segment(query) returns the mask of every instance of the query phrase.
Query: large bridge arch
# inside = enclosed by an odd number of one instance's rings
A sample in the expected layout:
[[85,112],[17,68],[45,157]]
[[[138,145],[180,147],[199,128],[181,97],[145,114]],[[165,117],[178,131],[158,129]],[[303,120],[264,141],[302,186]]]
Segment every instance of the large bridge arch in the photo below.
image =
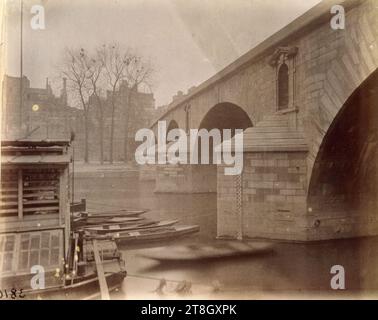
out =
[[[308,209],[315,216],[322,216],[342,214],[353,217],[361,222],[353,225],[340,225],[335,232],[356,233],[366,234],[366,230],[353,230],[363,224],[363,220],[370,221],[372,216],[377,215],[378,202],[378,69],[376,69],[350,96],[340,109],[326,132],[314,162],[310,178],[308,192]],[[370,224],[369,230],[373,230],[376,224]]]
[[[301,88],[303,91],[303,104],[305,112],[303,116],[303,124],[305,135],[309,145],[308,170],[308,181],[310,181],[310,175],[322,143],[326,135],[340,111],[356,90],[358,90],[369,77],[375,73],[378,67],[378,30],[376,27],[376,11],[372,10],[375,5],[375,1],[361,1],[360,5],[354,10],[348,12],[346,18],[349,22],[349,29],[341,32],[329,31],[335,39],[339,39],[341,44],[337,51],[333,51],[333,57],[320,65],[309,73]],[[317,97],[313,100],[314,87],[320,88]]]

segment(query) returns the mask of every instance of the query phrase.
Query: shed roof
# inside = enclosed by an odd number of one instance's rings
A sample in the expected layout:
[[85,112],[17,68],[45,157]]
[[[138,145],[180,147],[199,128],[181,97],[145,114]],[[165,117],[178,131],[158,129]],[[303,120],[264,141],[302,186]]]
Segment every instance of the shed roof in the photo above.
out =
[[66,154],[57,155],[55,154],[50,155],[50,154],[46,155],[40,154],[42,155],[2,155],[1,158],[1,163],[4,164],[68,164],[70,161],[70,155]]

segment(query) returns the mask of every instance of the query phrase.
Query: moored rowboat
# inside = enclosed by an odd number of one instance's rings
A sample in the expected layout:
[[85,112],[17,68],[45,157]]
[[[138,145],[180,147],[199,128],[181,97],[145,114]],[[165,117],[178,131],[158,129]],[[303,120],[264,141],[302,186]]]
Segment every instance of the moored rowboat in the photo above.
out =
[[101,234],[107,234],[115,232],[119,232],[131,230],[147,229],[154,228],[165,227],[170,226],[175,224],[179,221],[177,220],[167,220],[163,221],[157,222],[152,221],[147,223],[143,223],[130,225],[124,224],[116,224],[104,225],[82,228],[86,231],[90,233]]
[[101,218],[92,218],[87,220],[86,223],[89,224],[110,224],[129,223],[133,223],[139,221],[145,220],[145,218],[139,217],[125,217],[123,218],[105,218],[107,219]]
[[219,243],[213,244],[183,245],[184,246],[171,246],[166,250],[162,248],[151,249],[143,253],[142,256],[156,260],[163,261],[190,261],[214,259],[238,256],[254,255],[272,252],[273,248],[273,244],[262,242],[247,243],[238,241],[216,241]]
[[141,215],[149,211],[146,209],[139,209],[141,210],[135,209],[121,209],[123,210],[105,211],[98,212],[94,212],[88,211],[90,212],[83,212],[81,215],[88,218],[93,217],[100,218],[100,217],[104,218],[111,217],[120,217],[137,216]]
[[176,226],[157,228],[148,229],[140,230],[127,231],[116,233],[112,233],[112,236],[118,244],[131,244],[136,243],[140,244],[144,242],[163,241],[172,239],[198,232],[199,230],[199,225],[193,225],[191,226]]

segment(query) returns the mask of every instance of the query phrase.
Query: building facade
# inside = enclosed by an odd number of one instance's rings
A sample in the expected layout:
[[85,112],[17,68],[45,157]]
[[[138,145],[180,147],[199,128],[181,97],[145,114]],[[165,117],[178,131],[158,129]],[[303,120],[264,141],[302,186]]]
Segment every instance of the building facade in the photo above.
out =
[[[113,148],[113,159],[115,162],[124,161],[133,161],[135,151],[137,144],[135,141],[135,135],[138,130],[142,128],[149,128],[153,120],[156,116],[155,103],[153,93],[147,93],[141,92],[137,89],[130,89],[126,81],[122,81],[118,89],[115,93],[114,125]],[[101,161],[101,121],[103,130],[102,134],[103,138],[103,159],[105,162],[110,160],[111,125],[112,119],[112,92],[107,91],[106,97],[101,98],[101,104],[99,104],[96,98],[92,96],[89,100],[90,116],[89,114],[91,133],[89,139],[89,151],[90,159],[97,161]],[[84,144],[84,133],[80,131],[81,135],[76,138]]]
[[25,75],[22,79],[22,95],[21,93],[20,78],[5,75],[3,82],[2,113],[2,137],[8,139],[19,139],[28,136],[45,140],[60,139],[68,139],[71,131],[75,130],[77,120],[80,118],[81,114],[80,110],[68,106],[67,101],[67,94],[66,79],[63,79],[61,94],[55,97],[48,79],[46,79],[46,84],[45,88],[34,88],[30,86],[30,81]]
[[[5,75],[3,82],[2,113],[2,139],[14,139],[29,138],[45,140],[64,139],[69,139],[72,132],[75,133],[75,156],[77,160],[84,158],[85,138],[85,130],[84,113],[82,109],[69,106],[68,101],[67,80],[63,78],[61,91],[58,96],[54,94],[50,84],[47,78],[45,88],[34,88],[30,86],[30,81],[25,75],[22,79],[22,95],[21,91],[20,78]],[[114,135],[113,156],[114,161],[129,161],[134,159],[134,152],[136,147],[135,138],[136,131],[141,128],[148,128],[152,121],[156,117],[155,104],[153,93],[140,92],[137,88],[132,90],[126,82],[122,82],[115,94]],[[111,101],[111,92],[107,92],[107,96],[102,99],[102,114],[93,96],[89,100],[89,129],[88,148],[90,161],[101,161],[101,133],[100,129],[102,121],[103,160],[108,162],[110,149],[111,113],[112,106]]]

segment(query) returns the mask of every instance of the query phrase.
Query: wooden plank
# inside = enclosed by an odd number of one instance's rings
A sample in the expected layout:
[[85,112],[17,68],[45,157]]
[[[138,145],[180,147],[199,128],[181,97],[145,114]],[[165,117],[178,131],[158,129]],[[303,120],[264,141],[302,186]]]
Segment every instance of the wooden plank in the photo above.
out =
[[2,193],[7,192],[16,192],[18,191],[17,187],[15,188],[7,188],[1,187],[1,191]]
[[39,153],[58,153],[56,152],[62,153],[62,148],[56,147],[41,147],[29,148],[26,150],[25,151],[25,147],[10,147],[12,148],[3,147],[3,153],[6,154],[13,154],[17,152],[27,151],[28,154]]
[[[37,207],[27,208],[23,208],[23,213],[39,211],[51,211],[55,210],[58,211],[59,207],[57,206],[50,206],[48,207]],[[16,213],[18,212],[18,208],[13,208],[15,209],[1,209],[0,212],[5,214],[8,213]]]
[[15,209],[0,209],[1,214],[12,213],[18,213],[18,208],[13,208]]
[[1,144],[2,144],[2,150],[5,150],[10,148],[11,150],[18,149],[26,151],[29,151],[31,147],[53,147],[62,146],[61,150],[63,153],[64,147],[65,147],[69,145],[69,141],[67,140],[60,139],[52,140],[34,140],[36,141],[25,140],[21,139],[23,140],[3,140]]
[[24,187],[24,191],[36,191],[40,190],[47,191],[55,191],[57,188],[57,186],[34,186],[32,187]]
[[30,179],[26,181],[30,184],[28,185],[37,185],[35,186],[42,185],[49,186],[53,185],[57,185],[58,181],[57,179]]
[[23,203],[25,207],[27,205],[38,204],[50,204],[57,203],[60,201],[57,199],[52,199],[50,200],[30,200]]
[[[31,198],[48,196],[50,197],[55,196],[53,197],[57,196],[57,193],[54,192],[53,194],[35,193],[23,193],[23,198]],[[14,193],[12,194],[4,194],[0,196],[2,200],[3,199],[16,199],[18,198],[18,194]],[[43,200],[56,200],[54,199],[40,199]],[[56,201],[58,201],[57,198]]]
[[24,208],[23,211],[26,212],[43,211],[48,211],[57,210],[60,208],[57,206],[51,206],[47,207],[40,207]]
[[1,205],[2,207],[7,206],[16,206],[18,205],[18,201],[4,201],[4,197],[2,197],[2,201]]
[[106,280],[102,263],[99,253],[98,249],[97,240],[93,240],[93,249],[95,260],[98,278],[99,280],[101,295],[102,300],[110,300],[109,291]]
[[23,182],[22,169],[19,169],[18,172],[18,215],[19,219],[22,219],[23,217]]
[[[49,194],[39,192],[37,193],[25,193],[23,194],[23,198],[39,197],[50,196],[48,197],[53,196],[57,196],[57,193],[56,192]],[[2,197],[6,197],[8,196],[4,196]],[[52,200],[51,198],[50,200]]]
[[[11,199],[18,199],[18,194],[8,194],[4,195],[1,195],[1,200],[8,199],[8,198]],[[25,195],[24,196],[25,198]]]

